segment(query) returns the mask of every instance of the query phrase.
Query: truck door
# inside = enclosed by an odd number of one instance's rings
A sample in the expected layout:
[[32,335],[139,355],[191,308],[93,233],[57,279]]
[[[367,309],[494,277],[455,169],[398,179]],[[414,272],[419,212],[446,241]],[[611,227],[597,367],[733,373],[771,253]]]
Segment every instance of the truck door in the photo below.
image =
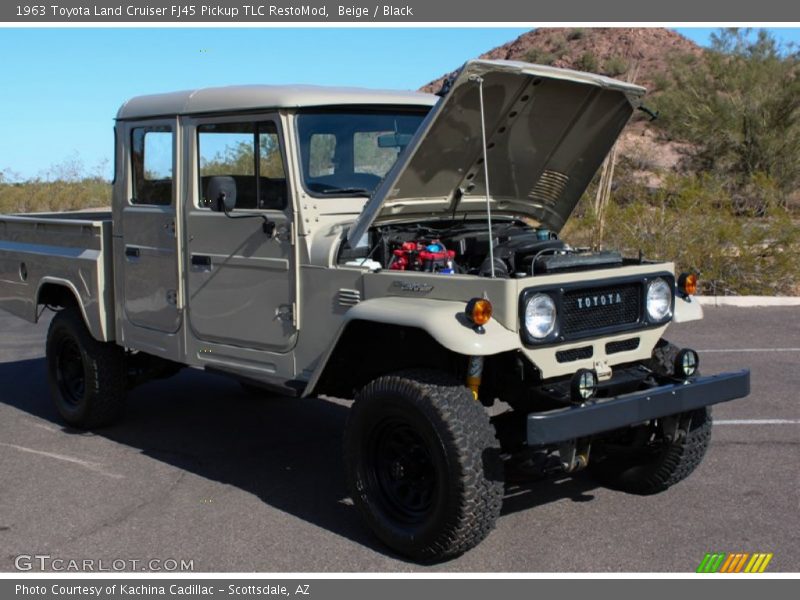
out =
[[[292,240],[292,213],[286,173],[280,120],[277,115],[184,119],[185,131],[194,141],[193,169],[189,169],[192,191],[186,205],[186,299],[190,332],[200,343],[213,343],[263,351],[286,352],[295,345],[295,264]],[[227,215],[211,209],[222,190],[235,197],[235,209]]]
[[[123,306],[127,323],[137,328],[172,333],[180,329],[181,315],[178,306],[178,268],[176,226],[176,143],[175,120],[125,123],[122,132],[129,148],[125,172],[128,194],[121,211],[122,234]],[[129,337],[139,337],[134,331]]]

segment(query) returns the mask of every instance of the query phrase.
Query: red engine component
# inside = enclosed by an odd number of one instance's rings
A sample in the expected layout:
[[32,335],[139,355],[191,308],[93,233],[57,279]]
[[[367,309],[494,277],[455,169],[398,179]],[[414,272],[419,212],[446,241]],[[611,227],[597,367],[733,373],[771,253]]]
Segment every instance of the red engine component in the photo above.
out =
[[400,247],[393,250],[393,258],[389,266],[390,270],[405,270],[452,273],[453,263],[456,253],[451,250],[447,250],[439,240],[433,240],[429,242],[421,241],[402,243]]

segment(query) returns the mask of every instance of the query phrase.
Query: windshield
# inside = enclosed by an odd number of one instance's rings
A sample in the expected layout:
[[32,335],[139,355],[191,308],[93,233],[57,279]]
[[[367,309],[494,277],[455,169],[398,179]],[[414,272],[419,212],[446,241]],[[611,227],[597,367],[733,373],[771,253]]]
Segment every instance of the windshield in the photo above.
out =
[[423,112],[398,112],[337,111],[333,112],[305,112],[298,116],[298,134],[303,176],[306,189],[311,193],[318,196],[357,195],[369,196],[406,147],[425,116]]

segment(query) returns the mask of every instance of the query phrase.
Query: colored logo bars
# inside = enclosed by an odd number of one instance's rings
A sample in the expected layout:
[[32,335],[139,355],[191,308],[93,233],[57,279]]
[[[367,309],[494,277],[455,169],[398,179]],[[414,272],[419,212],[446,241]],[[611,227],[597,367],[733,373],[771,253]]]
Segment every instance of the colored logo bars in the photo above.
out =
[[698,573],[763,573],[773,557],[773,553],[706,553],[696,571]]

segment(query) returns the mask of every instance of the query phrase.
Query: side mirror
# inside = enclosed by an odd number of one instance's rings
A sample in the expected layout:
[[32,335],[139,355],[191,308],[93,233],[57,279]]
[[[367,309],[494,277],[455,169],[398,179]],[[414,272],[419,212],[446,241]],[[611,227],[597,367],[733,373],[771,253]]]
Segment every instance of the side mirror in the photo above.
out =
[[212,211],[228,213],[233,211],[236,205],[236,201],[237,197],[235,180],[229,176],[214,176],[209,179],[206,191],[206,200],[210,203],[210,207]]

